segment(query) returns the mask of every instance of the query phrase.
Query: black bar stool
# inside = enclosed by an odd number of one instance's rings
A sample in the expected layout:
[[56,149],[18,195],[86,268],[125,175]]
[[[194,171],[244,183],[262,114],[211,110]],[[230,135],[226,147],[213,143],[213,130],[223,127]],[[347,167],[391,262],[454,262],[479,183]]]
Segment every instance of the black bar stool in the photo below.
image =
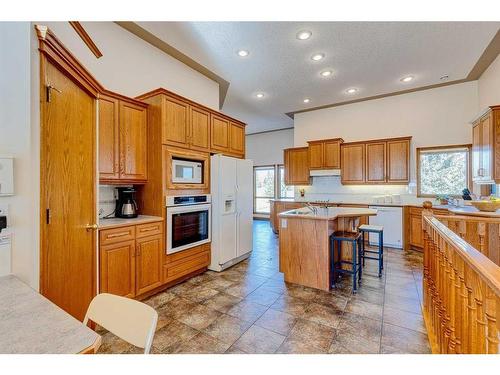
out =
[[[361,256],[363,260],[363,267],[365,264],[365,259],[377,260],[378,262],[379,273],[378,276],[381,277],[383,268],[383,226],[362,224],[364,225],[359,226],[358,228],[362,237],[361,244],[362,242],[361,252]],[[370,250],[365,250],[365,233],[374,233],[378,235],[378,251]],[[373,254],[377,254],[377,257],[371,256],[366,256],[365,253]],[[369,242],[369,235],[368,240]]]
[[[340,273],[352,275],[353,289],[353,293],[356,293],[357,289],[357,283],[356,279],[358,275],[360,283],[362,274],[361,259],[361,233],[357,232],[336,231],[330,237],[330,248],[331,260],[330,264],[331,286],[335,287],[336,274]],[[342,260],[342,242],[348,242],[352,244],[352,261],[346,261]],[[347,264],[351,265],[351,270],[341,268],[343,264]],[[337,261],[335,261],[335,245],[337,245]]]

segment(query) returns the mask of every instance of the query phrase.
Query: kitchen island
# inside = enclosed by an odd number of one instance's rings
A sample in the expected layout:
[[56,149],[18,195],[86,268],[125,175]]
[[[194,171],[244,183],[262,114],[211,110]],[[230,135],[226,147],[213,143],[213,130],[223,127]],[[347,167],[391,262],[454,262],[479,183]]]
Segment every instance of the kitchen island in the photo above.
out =
[[[297,209],[283,212],[279,214],[279,227],[280,231],[279,242],[279,258],[280,272],[283,272],[285,281],[327,291],[330,290],[330,261],[329,236],[336,231],[355,231],[361,217],[377,215],[377,209],[359,208],[322,207],[312,208],[304,207]],[[342,260],[350,260],[352,252],[349,244],[344,244],[342,251]]]

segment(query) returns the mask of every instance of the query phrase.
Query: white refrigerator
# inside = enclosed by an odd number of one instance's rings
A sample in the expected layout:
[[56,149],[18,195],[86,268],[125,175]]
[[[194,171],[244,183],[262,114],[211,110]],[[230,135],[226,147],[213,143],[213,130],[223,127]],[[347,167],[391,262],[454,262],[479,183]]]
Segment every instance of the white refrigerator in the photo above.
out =
[[211,157],[211,169],[212,223],[211,263],[208,269],[219,272],[249,257],[252,250],[253,238],[252,232],[253,210],[253,161],[234,158],[218,154]]

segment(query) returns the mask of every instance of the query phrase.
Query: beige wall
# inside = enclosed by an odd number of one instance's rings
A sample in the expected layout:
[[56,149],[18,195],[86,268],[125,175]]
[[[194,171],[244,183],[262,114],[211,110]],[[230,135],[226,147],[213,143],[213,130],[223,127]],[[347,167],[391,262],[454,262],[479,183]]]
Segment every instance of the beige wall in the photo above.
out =
[[97,59],[79,37],[68,22],[39,22],[43,25],[47,25],[55,34],[96,78],[106,88],[119,93],[133,97],[156,88],[162,87],[214,109],[218,111],[219,99],[219,84],[213,81],[149,44],[112,22],[83,22],[82,24],[103,54],[101,58]]
[[479,110],[483,110],[488,106],[496,105],[500,105],[500,54],[481,76],[478,81],[479,103]]
[[427,146],[470,143],[472,139],[471,127],[469,122],[478,112],[477,81],[460,84],[368,101],[298,114],[295,115],[295,121],[294,142],[295,146],[304,146],[308,140],[341,137],[347,142],[351,141],[412,135],[411,180],[415,181],[415,147]]
[[254,160],[254,165],[258,166],[276,164],[283,164],[283,149],[293,147],[294,137],[294,129],[286,129],[284,130],[276,131],[250,135],[246,135],[246,158]]

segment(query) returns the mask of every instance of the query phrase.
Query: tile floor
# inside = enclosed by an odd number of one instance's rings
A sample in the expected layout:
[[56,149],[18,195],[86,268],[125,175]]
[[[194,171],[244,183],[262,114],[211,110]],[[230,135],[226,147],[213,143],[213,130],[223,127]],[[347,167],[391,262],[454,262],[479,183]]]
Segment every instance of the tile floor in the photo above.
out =
[[[250,258],[221,273],[207,272],[154,296],[145,302],[154,307],[159,312],[159,319],[151,353],[377,353],[429,353],[430,349],[421,312],[422,253],[387,249],[385,254],[385,270],[382,278],[376,277],[376,261],[367,261],[361,286],[356,296],[351,294],[350,280],[344,280],[338,288],[329,293],[284,282],[283,275],[278,272],[278,238],[272,232],[267,221],[254,221],[254,250]],[[100,353],[140,353],[139,349],[128,344],[109,333],[104,333]]]

